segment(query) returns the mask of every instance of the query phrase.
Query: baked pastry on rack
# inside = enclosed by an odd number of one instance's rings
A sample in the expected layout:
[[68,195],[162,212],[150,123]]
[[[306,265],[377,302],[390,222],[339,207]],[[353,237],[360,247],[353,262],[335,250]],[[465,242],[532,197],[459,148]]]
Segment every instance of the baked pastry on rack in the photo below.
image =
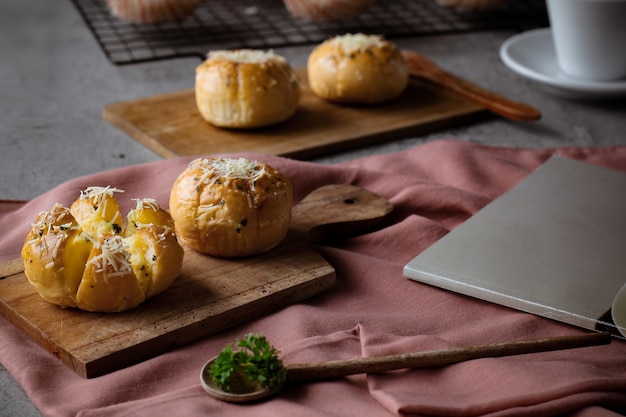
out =
[[275,168],[263,162],[253,161],[243,158],[215,158],[198,158],[192,161],[176,180],[171,190],[169,206],[175,222],[177,235],[183,243],[202,253],[225,258],[241,257],[263,253],[278,245],[286,235],[290,224],[293,195],[292,183]]
[[371,104],[384,102],[394,99],[403,92],[408,84],[409,76],[408,66],[400,51],[394,44],[380,36],[358,33],[338,36],[328,39],[314,49],[308,58],[307,69],[308,79],[311,90],[319,97],[334,102],[360,104]]
[[154,23],[180,20],[192,14],[205,0],[106,0],[106,4],[113,15],[118,18],[127,22],[136,23]]
[[313,20],[330,20],[354,17],[369,10],[376,0],[283,0],[283,2],[292,15]]
[[442,6],[454,8],[462,10],[487,10],[496,8],[507,4],[510,0],[436,0],[436,3]]
[[250,49],[211,51],[205,61],[196,68],[195,87],[195,97],[198,110],[204,119],[215,126],[227,128],[256,128],[275,124],[286,120],[292,116],[298,108],[300,95],[300,87],[294,70],[284,58],[272,52]]
[[135,208],[129,212],[125,223],[119,205],[113,194],[122,190],[109,187],[89,187],[81,193],[80,197],[68,208],[57,203],[50,209],[39,214],[26,237],[22,251],[25,273],[29,281],[42,298],[61,307],[76,307],[85,311],[114,313],[134,308],[146,300],[166,290],[174,281],[181,270],[184,252],[175,235],[172,217],[152,199],[139,199]]

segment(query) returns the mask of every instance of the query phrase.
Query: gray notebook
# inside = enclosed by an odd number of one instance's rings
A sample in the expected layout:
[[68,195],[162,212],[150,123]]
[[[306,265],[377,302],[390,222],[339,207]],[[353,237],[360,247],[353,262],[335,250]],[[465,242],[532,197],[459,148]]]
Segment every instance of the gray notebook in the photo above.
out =
[[609,331],[617,336],[626,331],[622,319],[612,317],[611,308],[617,293],[626,282],[626,173],[555,155],[515,187],[488,205],[416,257],[404,267],[404,275],[410,279],[588,329]]

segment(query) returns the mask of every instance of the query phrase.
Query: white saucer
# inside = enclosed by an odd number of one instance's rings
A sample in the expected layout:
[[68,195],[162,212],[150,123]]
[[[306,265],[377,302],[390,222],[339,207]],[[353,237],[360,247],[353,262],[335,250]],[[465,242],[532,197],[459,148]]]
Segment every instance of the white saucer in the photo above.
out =
[[500,56],[505,65],[518,74],[541,84],[546,90],[565,97],[581,99],[601,99],[612,98],[626,95],[626,79],[615,81],[600,81],[582,80],[562,74],[558,69],[556,61],[554,46],[550,29],[545,28],[528,31],[514,36],[505,41],[500,48]]
[[626,336],[626,283],[620,289],[617,294],[613,302],[611,310],[612,318],[614,323],[617,327],[619,331],[622,335]]

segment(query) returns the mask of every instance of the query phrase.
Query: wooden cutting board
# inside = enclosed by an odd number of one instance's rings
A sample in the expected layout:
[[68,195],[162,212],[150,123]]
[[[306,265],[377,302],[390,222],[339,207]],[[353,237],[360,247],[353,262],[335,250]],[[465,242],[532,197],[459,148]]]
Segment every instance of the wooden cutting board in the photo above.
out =
[[21,259],[0,265],[0,313],[42,347],[57,357],[81,376],[89,378],[105,374],[139,362],[245,321],[298,302],[330,288],[335,282],[335,271],[313,247],[312,242],[370,231],[383,225],[386,215],[392,211],[392,206],[387,200],[360,188],[347,185],[331,185],[316,190],[294,207],[291,227],[284,241],[274,249],[262,255],[247,258],[226,260],[203,255],[186,248],[182,271],[173,285],[163,293],[126,312],[111,314],[90,313],[74,309],[62,309],[43,300],[34,290],[24,274]]
[[305,68],[297,70],[302,86],[302,94],[299,108],[292,118],[281,124],[257,130],[228,130],[215,127],[203,120],[196,108],[194,89],[109,104],[103,109],[103,117],[108,121],[163,157],[188,156],[218,153],[257,152],[303,159],[369,145],[400,137],[418,134],[475,120],[487,113],[479,106],[429,83],[412,79],[403,95],[390,103],[368,106],[351,106],[334,104],[317,98],[308,87]]

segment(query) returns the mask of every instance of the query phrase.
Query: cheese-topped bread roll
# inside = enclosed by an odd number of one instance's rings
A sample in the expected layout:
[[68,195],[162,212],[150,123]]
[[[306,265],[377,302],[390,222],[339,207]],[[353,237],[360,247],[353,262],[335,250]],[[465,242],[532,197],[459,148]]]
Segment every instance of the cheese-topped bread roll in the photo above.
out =
[[235,50],[231,51],[211,51],[206,60],[196,68],[195,89],[195,97],[198,110],[204,119],[215,126],[227,128],[255,128],[275,124],[286,120],[294,114],[299,104],[300,88],[294,69],[282,57],[270,51],[250,50]]
[[291,182],[277,170],[266,163],[239,158],[198,158],[190,163],[175,181],[170,194],[170,210],[175,222],[177,235],[183,243],[200,252],[219,257],[240,257],[262,253],[276,246],[286,235],[290,224],[293,194]]
[[366,12],[377,0],[282,0],[287,8],[294,16],[307,18],[313,20],[329,20],[350,18]]
[[179,20],[186,17],[194,12],[205,0],[106,0],[106,3],[114,16],[124,21],[136,23],[149,23],[173,21]]
[[25,273],[29,281],[42,298],[54,304],[64,307],[73,307],[94,312],[119,312],[135,307],[147,299],[166,290],[174,281],[181,270],[184,252],[174,233],[174,226],[172,217],[152,199],[138,199],[136,208],[130,211],[125,223],[113,193],[122,191],[108,187],[90,187],[68,208],[57,203],[50,209],[39,214],[27,236],[22,251]]
[[307,64],[307,73],[311,90],[318,96],[327,100],[342,103],[369,104],[385,102],[399,96],[404,90],[408,84],[409,74],[408,66],[400,52],[394,44],[377,35],[359,34],[342,35],[327,40],[315,48],[310,55]]

